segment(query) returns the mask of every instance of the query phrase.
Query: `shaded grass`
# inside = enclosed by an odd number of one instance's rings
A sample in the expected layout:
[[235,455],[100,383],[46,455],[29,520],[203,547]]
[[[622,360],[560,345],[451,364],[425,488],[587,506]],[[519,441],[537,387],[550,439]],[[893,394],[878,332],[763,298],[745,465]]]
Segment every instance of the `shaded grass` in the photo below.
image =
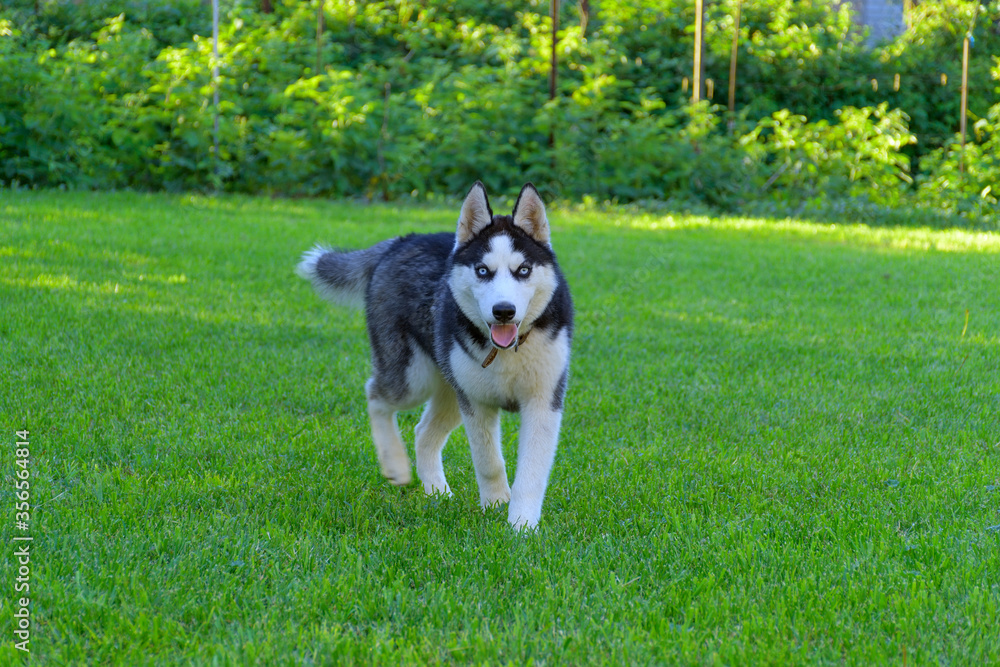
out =
[[[573,370],[561,442],[539,533],[513,536],[502,512],[481,513],[467,443],[459,429],[444,453],[454,499],[424,498],[417,485],[397,490],[381,480],[368,433],[362,391],[368,363],[363,317],[322,303],[291,273],[299,253],[317,241],[357,248],[403,232],[449,229],[455,210],[221,198],[5,192],[0,203],[0,276],[3,416],[9,444],[17,427],[31,429],[35,544],[33,563],[34,658],[47,664],[263,664],[612,662],[762,664],[895,662],[981,664],[998,656],[1000,616],[1000,307],[1000,237],[989,234],[607,213],[554,214],[554,241],[578,308]],[[511,476],[516,458],[516,416],[509,416],[504,438]],[[13,522],[11,483],[3,484],[5,536]],[[417,414],[399,420],[410,443]],[[3,581],[13,581],[12,560],[2,560]],[[0,462],[10,480],[13,456]]]

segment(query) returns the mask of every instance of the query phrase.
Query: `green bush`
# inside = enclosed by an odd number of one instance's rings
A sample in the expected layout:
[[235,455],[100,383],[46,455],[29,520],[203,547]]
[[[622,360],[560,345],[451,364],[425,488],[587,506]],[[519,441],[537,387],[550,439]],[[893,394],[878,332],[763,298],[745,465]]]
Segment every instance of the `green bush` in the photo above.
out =
[[918,200],[922,205],[979,221],[1000,218],[998,203],[1000,199],[1000,102],[991,108],[987,118],[978,119],[972,127],[974,140],[962,147],[960,135],[955,135],[950,142],[924,158],[923,164],[925,172],[919,180]]
[[[851,21],[847,3],[772,0],[742,8],[736,117],[717,106],[727,83],[735,0],[710,5],[706,17],[706,74],[715,81],[713,100],[692,107],[680,86],[690,76],[692,5],[678,0],[602,0],[584,25],[576,5],[564,3],[559,38],[558,95],[550,101],[547,88],[551,32],[547,1],[403,0],[359,3],[341,0],[275,5],[269,16],[244,0],[224,1],[217,80],[213,82],[209,11],[197,0],[46,1],[35,16],[33,1],[15,0],[0,11],[0,185],[187,190],[204,189],[389,199],[461,191],[475,178],[485,178],[492,189],[511,190],[530,178],[550,196],[625,201],[662,199],[734,210],[763,201],[794,210],[839,198],[892,207],[910,200],[960,213],[989,205],[995,175],[996,113],[975,117],[996,102],[987,84],[990,52],[1000,52],[1000,5],[979,8],[959,0],[921,3],[913,12],[914,28],[901,38],[872,50]],[[976,121],[965,156],[969,169],[957,179],[955,65],[966,29],[976,35],[970,79],[970,112]],[[949,74],[950,87],[940,86],[938,69]],[[890,83],[897,72],[903,83],[897,92]],[[321,2],[325,28],[316,34]],[[220,95],[218,110],[211,100],[216,86]]]
[[92,65],[94,54],[85,46],[74,42],[62,50],[48,49],[33,53],[20,32],[12,28],[9,21],[0,21],[0,98],[4,102],[0,110],[0,152],[4,181],[38,186],[75,185],[92,186],[103,185],[97,166],[102,162],[101,130],[107,115],[107,105],[97,92],[97,74]]
[[845,107],[837,111],[838,123],[831,124],[824,120],[810,123],[805,117],[782,110],[763,120],[740,140],[749,156],[764,168],[759,173],[760,186],[761,191],[771,190],[779,199],[822,202],[826,198],[866,197],[876,204],[898,205],[904,195],[900,183],[911,183],[908,157],[900,150],[916,140],[908,130],[906,115],[897,109],[890,111],[884,103],[875,108]]

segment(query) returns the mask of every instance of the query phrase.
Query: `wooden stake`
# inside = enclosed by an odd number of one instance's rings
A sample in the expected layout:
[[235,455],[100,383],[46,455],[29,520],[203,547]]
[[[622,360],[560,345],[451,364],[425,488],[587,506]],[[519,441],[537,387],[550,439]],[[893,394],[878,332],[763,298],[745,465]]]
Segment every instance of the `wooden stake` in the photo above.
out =
[[[551,6],[550,6],[552,25],[552,32],[551,36],[552,40],[549,83],[549,97],[550,101],[555,100],[557,87],[557,36],[559,25],[559,10],[560,4],[559,0],[551,0]],[[554,171],[556,167],[555,136],[555,126],[550,127],[549,142],[549,146],[552,151],[552,166]]]
[[323,66],[323,56],[322,52],[325,23],[324,0],[318,0],[317,17],[316,55],[316,70],[314,75],[318,75],[322,72]]
[[556,96],[557,72],[557,34],[559,27],[559,8],[560,4],[559,0],[551,0],[552,39],[549,85],[549,94],[550,100],[554,100]]
[[963,42],[963,53],[962,72],[960,124],[961,143],[961,147],[959,169],[960,173],[964,173],[965,169],[964,159],[965,157],[966,133],[967,105],[969,48],[970,42],[969,34],[967,33]]
[[214,107],[213,138],[215,166],[216,176],[219,172],[219,72],[218,66],[219,14],[219,4],[218,0],[212,0],[213,41],[212,62],[213,100]]
[[[737,66],[738,44],[740,33],[741,9],[742,0],[737,0],[732,43],[731,54],[729,77],[729,89],[728,108],[731,115],[735,112],[736,76]],[[731,119],[730,123],[734,122]]]
[[695,0],[695,33],[692,102],[696,104],[701,100],[702,95],[703,59],[703,25],[704,13],[703,0]]

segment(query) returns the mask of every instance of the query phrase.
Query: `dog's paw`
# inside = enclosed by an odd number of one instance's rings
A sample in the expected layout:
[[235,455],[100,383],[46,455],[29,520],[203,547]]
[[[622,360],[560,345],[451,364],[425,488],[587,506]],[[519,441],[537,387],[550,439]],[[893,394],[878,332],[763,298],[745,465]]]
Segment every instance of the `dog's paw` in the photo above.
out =
[[413,478],[411,463],[403,447],[391,447],[379,448],[378,455],[381,474],[392,484],[398,486],[404,486],[410,484]]
[[504,486],[486,491],[481,491],[480,504],[484,511],[487,509],[501,506],[510,502],[510,488],[504,484]]
[[533,522],[525,518],[521,517],[515,518],[509,514],[508,517],[508,522],[515,531],[522,533],[531,533],[537,531],[538,521],[536,518]]
[[490,502],[481,502],[481,508],[484,513],[501,509],[505,505],[505,501],[499,500],[495,500]]
[[399,486],[404,486],[410,484],[412,481],[412,472],[408,466],[406,467],[396,467],[390,470],[383,467],[382,474],[392,485]]
[[448,497],[452,497],[453,493],[448,484],[443,478],[442,480],[428,481],[423,482],[424,491],[427,496],[442,495]]
[[511,502],[508,509],[508,522],[516,531],[532,531],[536,529],[540,519],[541,511],[541,507],[540,503],[526,503],[523,498],[518,498]]

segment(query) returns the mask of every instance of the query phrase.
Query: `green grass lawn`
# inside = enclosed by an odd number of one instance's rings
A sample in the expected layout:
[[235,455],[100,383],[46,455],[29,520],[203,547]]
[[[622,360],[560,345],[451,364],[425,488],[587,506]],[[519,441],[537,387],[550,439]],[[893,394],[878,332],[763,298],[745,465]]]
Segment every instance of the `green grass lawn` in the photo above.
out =
[[[561,440],[538,533],[514,535],[503,511],[481,513],[467,441],[459,428],[444,453],[452,499],[428,499],[416,483],[400,490],[382,480],[369,436],[363,391],[369,361],[362,314],[322,303],[292,270],[301,252],[317,241],[357,248],[403,232],[451,230],[456,207],[410,208],[253,199],[0,191],[0,378],[3,432],[1,662],[14,660],[14,431],[30,429],[32,658],[37,664],[309,664],[392,663],[561,664],[998,664],[1000,645],[1000,235],[591,212],[552,212],[554,241],[578,307],[574,359]],[[516,416],[508,416],[504,438],[510,477],[516,460]],[[411,449],[416,412],[399,420]]]

